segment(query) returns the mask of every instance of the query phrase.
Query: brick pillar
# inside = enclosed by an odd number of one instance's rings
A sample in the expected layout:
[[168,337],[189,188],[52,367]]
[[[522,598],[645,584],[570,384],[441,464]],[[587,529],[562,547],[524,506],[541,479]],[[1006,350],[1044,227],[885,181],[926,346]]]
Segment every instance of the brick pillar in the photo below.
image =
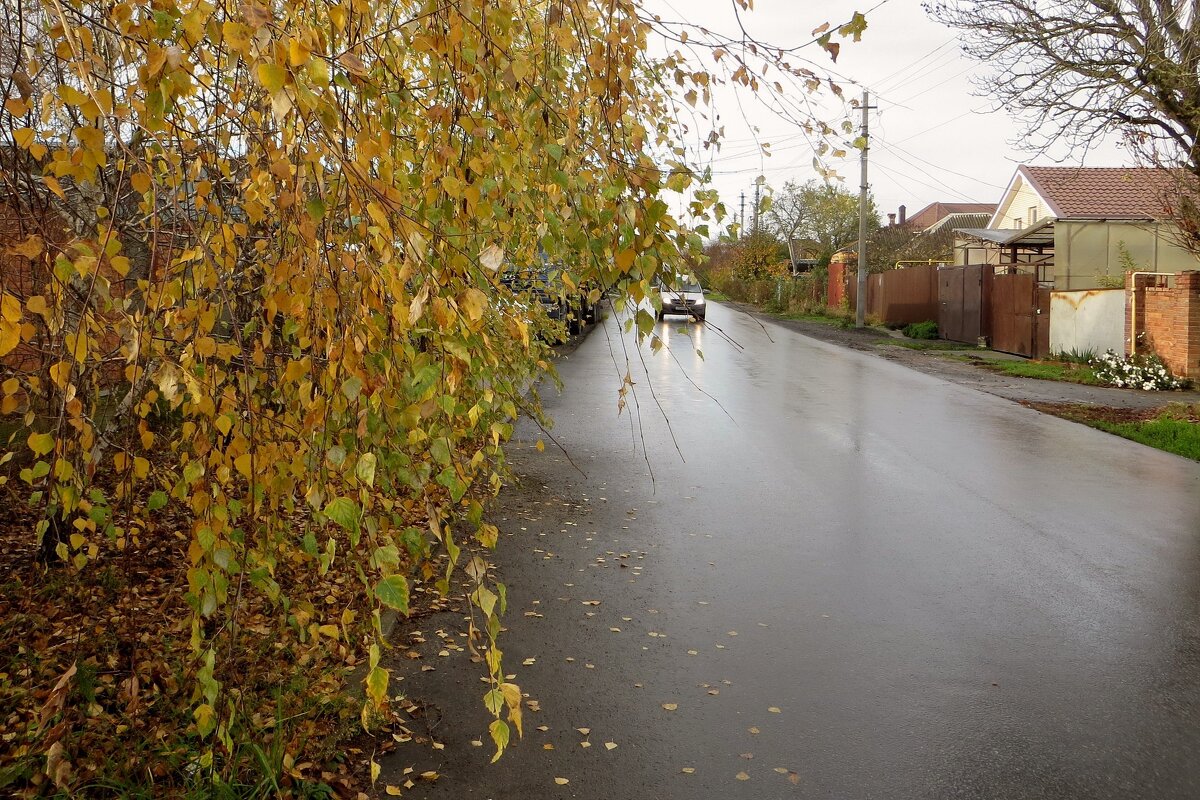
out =
[[1200,271],[1181,272],[1177,277],[1176,289],[1178,294],[1179,311],[1178,322],[1184,329],[1182,337],[1185,343],[1183,356],[1184,366],[1180,373],[1182,377],[1193,378],[1200,378]]

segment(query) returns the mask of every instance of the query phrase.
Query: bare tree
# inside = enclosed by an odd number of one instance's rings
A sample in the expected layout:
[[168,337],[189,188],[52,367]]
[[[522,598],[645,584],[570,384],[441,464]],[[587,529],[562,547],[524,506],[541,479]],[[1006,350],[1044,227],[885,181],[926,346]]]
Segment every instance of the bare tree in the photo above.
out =
[[1100,135],[1118,133],[1163,166],[1181,166],[1194,175],[1200,175],[1200,155],[1196,148],[1200,119],[1200,20],[1194,0],[1062,0],[1038,3],[1034,0],[952,0],[925,4],[931,16],[966,33],[965,53],[993,67],[993,76],[980,85],[981,92],[1026,118],[1028,143],[1040,149],[1058,141],[1083,150]]
[[[806,239],[819,244],[822,262],[839,249],[857,240],[858,231],[859,201],[857,195],[837,185],[812,180],[803,184],[787,181],[781,191],[773,196],[771,204],[765,215],[765,228],[785,243],[797,239]],[[868,206],[868,229],[873,232],[878,226],[878,216],[872,199]]]

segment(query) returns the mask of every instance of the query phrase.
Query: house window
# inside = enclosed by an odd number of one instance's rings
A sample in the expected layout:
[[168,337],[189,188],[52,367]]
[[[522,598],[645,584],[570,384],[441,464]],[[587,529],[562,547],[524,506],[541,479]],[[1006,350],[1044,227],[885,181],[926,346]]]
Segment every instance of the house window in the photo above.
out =
[[1015,217],[1013,219],[1013,227],[1019,229],[1023,227],[1021,218]]
[[1028,222],[1032,225],[1038,221],[1038,210],[1036,206],[1028,208]]

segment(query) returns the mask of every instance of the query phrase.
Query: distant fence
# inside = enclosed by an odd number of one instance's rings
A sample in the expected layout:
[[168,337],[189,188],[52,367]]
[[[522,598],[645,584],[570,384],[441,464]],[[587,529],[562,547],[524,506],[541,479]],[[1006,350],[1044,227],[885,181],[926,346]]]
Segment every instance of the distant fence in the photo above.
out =
[[[937,268],[932,265],[922,265],[872,274],[867,277],[866,315],[885,324],[903,325],[938,319],[938,299]],[[834,306],[834,299],[846,298],[851,309],[857,308],[857,277],[852,265],[839,265],[830,266],[830,304]],[[835,266],[839,268],[835,276]]]

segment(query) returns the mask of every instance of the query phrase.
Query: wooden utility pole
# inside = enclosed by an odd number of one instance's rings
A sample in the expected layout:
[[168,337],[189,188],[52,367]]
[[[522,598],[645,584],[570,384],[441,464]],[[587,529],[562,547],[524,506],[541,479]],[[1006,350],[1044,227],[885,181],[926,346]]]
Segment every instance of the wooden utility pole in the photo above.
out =
[[744,210],[745,196],[744,190],[740,193],[739,216],[739,238],[745,237],[745,214]]
[[859,208],[859,225],[857,263],[856,327],[861,328],[865,327],[865,318],[867,286],[867,243],[868,175],[869,127],[868,113],[869,109],[869,93],[864,89],[862,99],[861,146],[861,170]]

